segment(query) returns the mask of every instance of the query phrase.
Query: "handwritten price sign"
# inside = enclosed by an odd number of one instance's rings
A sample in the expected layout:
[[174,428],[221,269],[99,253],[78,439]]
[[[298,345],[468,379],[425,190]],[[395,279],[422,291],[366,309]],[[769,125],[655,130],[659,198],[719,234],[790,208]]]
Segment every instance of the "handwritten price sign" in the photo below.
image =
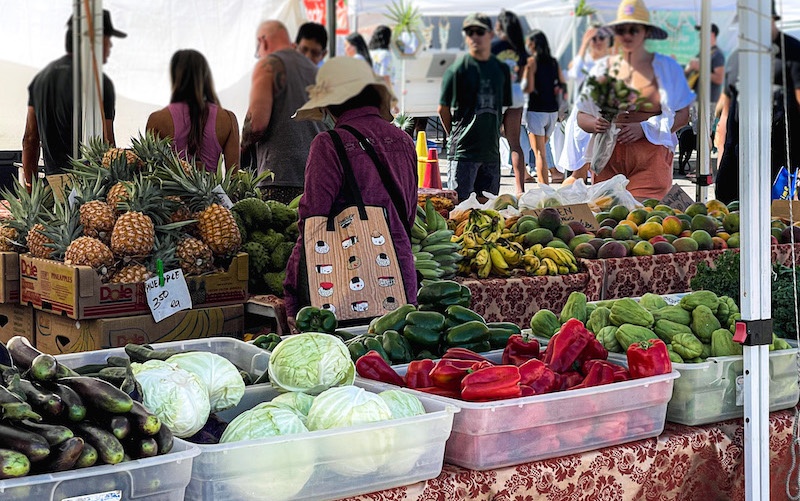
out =
[[163,287],[159,282],[159,277],[153,277],[145,282],[145,290],[147,299],[151,312],[156,323],[170,316],[179,311],[192,308],[192,304],[185,278],[181,269],[177,269],[163,273]]

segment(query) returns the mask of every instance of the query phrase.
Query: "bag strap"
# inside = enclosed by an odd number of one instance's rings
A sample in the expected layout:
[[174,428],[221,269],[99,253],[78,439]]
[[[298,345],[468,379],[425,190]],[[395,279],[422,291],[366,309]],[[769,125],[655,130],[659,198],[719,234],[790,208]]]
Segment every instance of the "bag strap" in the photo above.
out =
[[407,222],[407,208],[401,205],[403,198],[398,186],[394,181],[385,165],[380,159],[371,143],[361,132],[349,125],[342,125],[341,127],[351,133],[358,141],[360,146],[369,156],[376,166],[384,186],[387,190],[394,205],[400,219],[403,223],[403,227],[410,238],[410,228]]
[[[354,202],[358,209],[361,220],[368,220],[365,207],[358,184],[355,177],[343,143],[338,133],[333,130],[328,131],[331,138],[343,169],[343,184],[341,189],[348,201]],[[334,225],[334,209],[332,208],[328,216],[327,231],[333,231]]]

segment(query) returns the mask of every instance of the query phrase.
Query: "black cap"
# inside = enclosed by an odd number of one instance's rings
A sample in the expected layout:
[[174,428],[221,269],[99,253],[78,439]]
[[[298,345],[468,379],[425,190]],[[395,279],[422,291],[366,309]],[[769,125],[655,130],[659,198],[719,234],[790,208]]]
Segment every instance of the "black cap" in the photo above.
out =
[[[103,11],[103,36],[123,38],[127,37],[127,34],[118,30],[114,28],[111,18],[110,12],[106,8]],[[67,23],[68,30],[71,30],[72,26],[72,21],[73,17],[71,15]]]
[[[714,23],[712,23],[711,26],[711,31],[715,36],[719,36],[719,30],[718,26]],[[695,28],[698,32],[699,31],[701,30],[701,26],[696,24]]]

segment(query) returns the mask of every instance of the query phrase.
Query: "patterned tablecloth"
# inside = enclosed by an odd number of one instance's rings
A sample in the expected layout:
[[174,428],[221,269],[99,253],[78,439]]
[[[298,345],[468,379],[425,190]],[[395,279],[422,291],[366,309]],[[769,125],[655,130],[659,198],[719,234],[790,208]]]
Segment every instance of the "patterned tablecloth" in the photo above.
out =
[[493,278],[483,279],[458,277],[456,280],[468,287],[472,293],[471,308],[490,322],[501,321],[513,322],[523,327],[527,327],[533,314],[541,308],[546,308],[557,312],[562,309],[571,292],[576,291],[584,292],[590,301],[599,300],[602,286],[602,275],[593,275],[589,273],[578,273],[569,275],[553,276],[524,276],[505,278]]
[[[686,292],[690,290],[690,281],[697,272],[697,265],[701,262],[712,263],[724,250],[719,250],[694,252],[593,260],[580,259],[582,266],[594,277],[599,277],[602,282],[601,291],[601,299],[612,299],[628,297],[638,297],[648,292],[659,294],[666,294]],[[790,244],[771,246],[772,261],[790,265],[792,258]],[[795,244],[795,252],[800,260],[800,244]]]
[[[584,453],[486,471],[473,471],[446,464],[438,478],[348,499],[379,501],[419,500],[430,501],[479,500],[525,501],[624,500],[667,500],[730,501],[744,499],[744,456],[742,419],[697,427],[692,427],[667,423],[664,432],[658,437]],[[791,465],[790,449],[792,426],[795,409],[773,412],[770,416],[770,488],[772,500],[786,499],[785,486]]]

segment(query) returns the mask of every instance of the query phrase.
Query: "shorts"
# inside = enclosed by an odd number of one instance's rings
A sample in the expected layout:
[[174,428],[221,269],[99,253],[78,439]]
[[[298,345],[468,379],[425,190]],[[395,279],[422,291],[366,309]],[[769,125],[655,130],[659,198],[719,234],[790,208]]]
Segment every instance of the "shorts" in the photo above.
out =
[[533,112],[529,111],[526,116],[527,120],[527,129],[529,133],[539,136],[550,137],[554,131],[558,116],[558,112]]
[[488,192],[495,195],[499,194],[500,182],[500,164],[499,159],[495,162],[476,162],[461,160],[450,160],[448,170],[448,188],[457,191],[459,202],[467,199],[473,191],[479,196],[483,196],[483,192]]

